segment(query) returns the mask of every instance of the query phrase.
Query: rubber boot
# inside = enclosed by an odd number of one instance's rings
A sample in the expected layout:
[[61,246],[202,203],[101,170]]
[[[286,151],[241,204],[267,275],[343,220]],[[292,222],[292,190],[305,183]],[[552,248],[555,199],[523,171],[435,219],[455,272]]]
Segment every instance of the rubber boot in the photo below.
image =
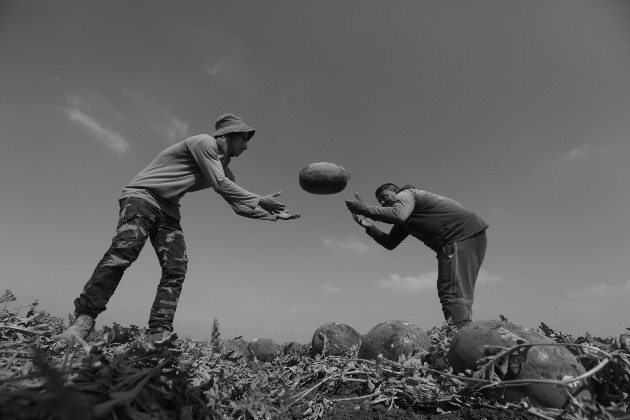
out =
[[450,303],[445,306],[446,311],[444,311],[447,318],[450,317],[454,325],[460,328],[472,321],[472,309],[470,305],[459,303]]

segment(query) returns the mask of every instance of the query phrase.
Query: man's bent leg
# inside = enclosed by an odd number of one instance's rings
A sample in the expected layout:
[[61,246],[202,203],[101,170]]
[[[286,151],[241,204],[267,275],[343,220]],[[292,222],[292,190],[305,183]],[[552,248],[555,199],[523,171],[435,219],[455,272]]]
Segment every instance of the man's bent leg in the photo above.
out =
[[451,318],[453,323],[457,325],[464,325],[472,319],[472,306],[474,299],[474,290],[478,274],[485,255],[487,240],[485,231],[466,240],[448,244],[443,247],[438,254],[438,292],[445,319]]
[[109,249],[98,264],[80,296],[74,302],[76,315],[87,314],[95,318],[106,309],[106,305],[117,287],[125,270],[136,260],[144,245],[155,222],[156,216],[154,208],[147,201],[137,198],[122,199],[120,203],[121,210],[116,234]]
[[187,258],[184,238],[179,221],[169,216],[165,216],[164,222],[160,225],[157,234],[151,240],[162,269],[162,275],[150,314],[149,323],[150,332],[154,333],[165,331],[173,331],[173,322],[175,313],[185,277],[187,268]]

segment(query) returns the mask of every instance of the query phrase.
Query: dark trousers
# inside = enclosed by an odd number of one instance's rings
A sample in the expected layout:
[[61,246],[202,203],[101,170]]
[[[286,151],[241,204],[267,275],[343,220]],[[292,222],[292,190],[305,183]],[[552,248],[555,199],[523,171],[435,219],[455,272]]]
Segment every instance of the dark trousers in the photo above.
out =
[[437,289],[445,319],[451,318],[453,323],[457,325],[463,325],[472,319],[472,307],[474,299],[474,290],[478,274],[485,255],[487,244],[487,234],[483,231],[472,237],[461,241],[454,242],[444,245],[438,252],[438,274]]
[[165,213],[141,198],[129,197],[120,200],[120,212],[117,230],[110,247],[98,264],[80,296],[74,301],[76,314],[86,314],[96,317],[106,309],[106,305],[117,287],[125,270],[136,260],[148,238],[153,246],[162,269],[161,279],[157,288],[157,293],[150,313],[149,326],[152,331],[173,330],[173,320],[187,269],[187,258],[184,238],[179,221]]

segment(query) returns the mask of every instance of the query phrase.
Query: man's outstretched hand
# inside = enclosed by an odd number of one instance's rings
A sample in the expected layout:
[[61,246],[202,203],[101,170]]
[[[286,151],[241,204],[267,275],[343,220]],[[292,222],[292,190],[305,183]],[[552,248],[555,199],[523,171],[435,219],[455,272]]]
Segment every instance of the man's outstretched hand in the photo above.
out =
[[274,199],[279,196],[283,192],[279,191],[276,193],[272,194],[261,197],[258,205],[263,209],[271,214],[275,214],[278,221],[279,220],[292,220],[301,217],[301,214],[290,214],[288,210],[284,204]]
[[352,214],[353,219],[361,226],[365,228],[367,228],[373,226],[373,225],[370,219],[365,218],[355,214]]
[[356,194],[355,192],[356,201],[346,200],[345,202],[348,209],[354,214],[360,214],[362,210],[366,210],[366,206],[362,199],[357,192]]
[[290,220],[299,218],[302,215],[298,214],[288,214],[290,213],[286,210],[276,214],[277,220]]
[[284,211],[286,206],[282,203],[279,202],[274,198],[279,196],[283,192],[279,191],[276,193],[272,194],[261,197],[258,204],[260,207],[271,214],[278,214]]

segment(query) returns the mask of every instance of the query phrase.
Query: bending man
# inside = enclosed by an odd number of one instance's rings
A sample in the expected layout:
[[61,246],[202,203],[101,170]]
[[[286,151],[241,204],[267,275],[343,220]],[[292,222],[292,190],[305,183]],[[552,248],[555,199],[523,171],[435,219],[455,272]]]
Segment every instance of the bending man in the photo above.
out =
[[[409,235],[416,237],[437,254],[438,264],[437,289],[445,319],[451,318],[453,323],[458,326],[463,326],[472,319],[472,309],[476,279],[485,255],[487,240],[485,232],[488,226],[481,218],[454,200],[409,186],[399,189],[395,184],[387,183],[376,189],[376,197],[381,206],[365,205],[357,193],[357,201],[346,201],[346,205],[353,215],[354,220],[366,229],[366,233],[388,250],[393,250]],[[394,225],[388,233],[384,233],[373,225],[367,218]]]

